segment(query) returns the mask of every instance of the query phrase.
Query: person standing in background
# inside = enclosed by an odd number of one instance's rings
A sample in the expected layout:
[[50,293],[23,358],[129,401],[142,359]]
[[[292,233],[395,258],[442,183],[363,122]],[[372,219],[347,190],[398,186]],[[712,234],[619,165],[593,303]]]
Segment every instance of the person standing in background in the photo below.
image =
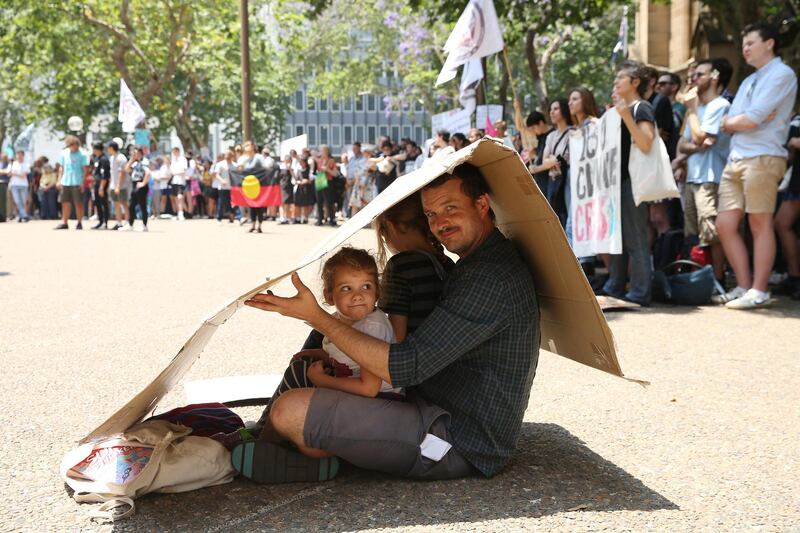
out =
[[84,153],[80,151],[80,141],[76,136],[70,135],[65,138],[66,147],[59,156],[58,177],[56,187],[60,191],[62,206],[62,224],[56,227],[57,230],[68,230],[68,222],[71,210],[71,203],[75,204],[77,221],[76,230],[82,230],[83,207],[81,193],[84,176],[88,169],[88,159]]
[[93,145],[93,153],[94,157],[93,164],[95,206],[97,211],[97,224],[91,228],[94,230],[106,229],[109,217],[108,192],[111,172],[109,159],[104,152],[104,147],[102,142],[95,142]]

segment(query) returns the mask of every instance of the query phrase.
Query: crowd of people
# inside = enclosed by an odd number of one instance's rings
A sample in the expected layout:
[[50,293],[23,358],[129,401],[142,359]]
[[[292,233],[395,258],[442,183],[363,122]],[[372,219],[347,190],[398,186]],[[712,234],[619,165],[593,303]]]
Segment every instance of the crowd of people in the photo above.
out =
[[[680,255],[713,265],[716,278],[724,285],[726,270],[732,270],[737,285],[716,300],[733,308],[754,308],[770,303],[768,285],[775,260],[777,231],[788,274],[779,289],[800,299],[800,255],[794,228],[800,215],[800,165],[795,165],[777,193],[789,159],[795,158],[800,144],[800,116],[792,116],[797,84],[796,75],[777,56],[778,36],[774,27],[761,23],[746,27],[742,48],[746,62],[757,70],[743,81],[735,95],[729,89],[734,69],[725,58],[706,58],[689,66],[685,85],[678,75],[629,61],[622,63],[614,80],[613,101],[601,107],[590,90],[580,86],[550,103],[548,116],[534,110],[510,137],[505,120],[494,122],[491,134],[519,151],[571,239],[569,160],[569,132],[597,120],[605,110],[614,106],[621,116],[621,211],[623,254],[580,258],[590,278],[596,266],[606,266],[609,277],[595,278],[597,292],[649,306],[652,296],[652,273]],[[397,178],[422,166],[426,160],[459,150],[485,136],[485,131],[474,127],[466,133],[440,131],[422,147],[410,139],[393,140],[383,135],[370,145],[356,142],[337,158],[326,145],[294,151],[276,160],[268,149],[249,141],[218,154],[216,160],[174,147],[169,154],[159,154],[155,148],[130,145],[123,151],[118,142],[93,143],[91,157],[81,151],[78,137],[67,136],[64,150],[53,165],[43,156],[27,167],[24,151],[0,158],[0,180],[8,183],[8,218],[14,213],[21,223],[33,217],[62,220],[56,229],[67,229],[73,205],[79,230],[85,215],[93,222],[92,229],[147,231],[148,218],[209,218],[252,223],[247,231],[261,233],[264,220],[285,224],[335,225],[362,209]],[[647,153],[658,136],[665,144],[683,198],[634,205],[628,166],[631,142]],[[232,206],[230,170],[246,171],[261,167],[267,172],[269,184],[280,192],[268,197],[263,207]],[[743,217],[752,239],[753,266],[739,227]]]
[[[524,151],[531,171],[571,239],[569,172],[569,131],[596,120],[606,108],[615,107],[621,118],[621,217],[623,254],[580,258],[589,277],[598,263],[608,268],[608,277],[598,277],[597,292],[648,306],[651,302],[653,268],[661,268],[681,256],[712,265],[716,278],[724,287],[728,268],[734,275],[735,287],[713,299],[733,309],[751,309],[769,305],[771,298],[768,286],[776,258],[776,231],[787,273],[777,289],[800,300],[800,258],[795,227],[800,217],[800,165],[796,164],[800,141],[800,115],[793,114],[797,91],[797,75],[778,57],[778,30],[765,23],[748,25],[743,33],[742,51],[746,62],[756,71],[742,81],[735,95],[729,90],[734,68],[725,58],[705,58],[690,65],[684,89],[679,76],[630,61],[621,64],[614,81],[613,102],[602,108],[589,90],[579,87],[552,101],[549,111],[550,124],[542,113],[532,112],[522,127],[539,148]],[[663,141],[672,164],[674,177],[682,192],[681,198],[634,205],[628,166],[632,141],[642,152],[649,152],[657,137]],[[744,218],[752,249],[750,254],[740,226]]]

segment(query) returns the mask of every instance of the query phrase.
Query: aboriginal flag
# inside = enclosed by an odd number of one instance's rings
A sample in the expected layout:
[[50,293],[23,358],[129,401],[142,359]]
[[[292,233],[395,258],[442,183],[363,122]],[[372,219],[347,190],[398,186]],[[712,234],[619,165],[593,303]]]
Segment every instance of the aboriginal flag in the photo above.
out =
[[230,169],[231,193],[231,202],[232,206],[263,207],[279,206],[281,202],[281,193],[280,186],[276,181],[277,167],[268,170],[261,167],[243,170]]

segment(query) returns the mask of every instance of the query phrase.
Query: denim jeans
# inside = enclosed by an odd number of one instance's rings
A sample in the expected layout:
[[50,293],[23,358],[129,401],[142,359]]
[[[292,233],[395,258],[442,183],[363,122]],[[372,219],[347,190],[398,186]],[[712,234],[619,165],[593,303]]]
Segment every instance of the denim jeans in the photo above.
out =
[[[621,183],[621,206],[622,254],[612,255],[609,270],[609,278],[603,289],[608,295],[619,298],[624,297],[638,303],[649,304],[651,299],[652,268],[647,231],[648,207],[645,203],[635,206],[633,198],[630,180],[626,180]],[[625,285],[627,277],[629,258],[630,260],[630,289],[625,294]]]
[[219,222],[231,209],[230,200],[230,190],[226,190],[220,189],[217,204],[217,209],[216,218]]
[[41,210],[41,215],[42,219],[52,219],[54,220],[58,218],[58,190],[53,186],[46,190],[40,188],[38,192],[40,198]]
[[10,187],[11,194],[18,211],[18,217],[21,219],[27,219],[28,215],[26,211],[25,206],[28,194],[28,185],[15,185]]

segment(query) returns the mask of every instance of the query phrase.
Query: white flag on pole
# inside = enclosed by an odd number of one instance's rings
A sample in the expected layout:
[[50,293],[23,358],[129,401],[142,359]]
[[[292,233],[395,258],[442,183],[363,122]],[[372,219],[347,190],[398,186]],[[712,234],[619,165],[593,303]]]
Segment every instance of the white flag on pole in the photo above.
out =
[[481,79],[485,76],[480,59],[473,59],[464,65],[461,78],[459,100],[462,106],[471,114],[475,111],[476,105],[476,88]]
[[478,59],[502,51],[504,47],[502,33],[494,6],[493,0],[471,0],[457,22],[444,47],[447,58],[436,81],[436,86],[451,80],[455,77],[458,67],[474,59]]
[[15,150],[31,151],[32,145],[33,136],[35,125],[34,123],[30,123],[19,135],[14,142],[14,146]]
[[138,124],[147,117],[133,94],[123,79],[120,79],[120,102],[119,106],[118,119],[122,124],[123,131],[128,132],[134,132]]

